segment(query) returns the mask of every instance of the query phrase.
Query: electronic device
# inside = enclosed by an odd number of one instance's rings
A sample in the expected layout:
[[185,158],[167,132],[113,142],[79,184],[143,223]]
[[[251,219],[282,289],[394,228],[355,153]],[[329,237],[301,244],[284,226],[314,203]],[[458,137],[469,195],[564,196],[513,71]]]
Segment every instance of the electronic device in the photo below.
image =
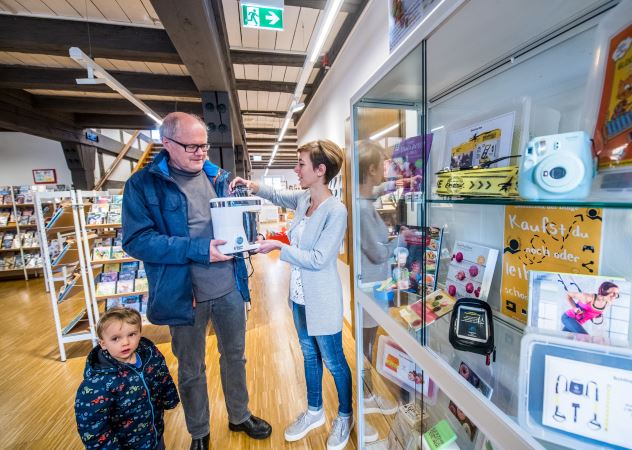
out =
[[210,200],[211,215],[214,239],[225,240],[226,244],[217,247],[223,254],[231,254],[255,250],[260,246],[257,242],[257,231],[258,213],[261,209],[262,200],[258,197],[228,197],[218,198]]
[[481,354],[486,356],[486,364],[490,365],[490,356],[492,355],[495,362],[495,353],[494,336],[493,317],[491,307],[484,301],[472,298],[460,298],[455,304],[452,311],[449,333],[449,341],[455,349]]
[[588,134],[582,131],[537,137],[529,141],[521,159],[518,184],[518,189],[521,197],[534,200],[545,199],[581,199],[588,196],[595,173],[595,163],[592,151],[592,142]]

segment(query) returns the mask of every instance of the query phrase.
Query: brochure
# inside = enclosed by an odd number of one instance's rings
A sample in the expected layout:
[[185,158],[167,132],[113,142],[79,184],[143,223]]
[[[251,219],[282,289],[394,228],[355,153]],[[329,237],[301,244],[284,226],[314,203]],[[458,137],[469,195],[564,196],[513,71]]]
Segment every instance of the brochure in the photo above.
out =
[[496,262],[498,255],[498,250],[491,248],[479,245],[461,241],[456,241],[453,249],[446,282],[446,287],[448,294],[456,298],[477,298],[486,301],[491,284]]

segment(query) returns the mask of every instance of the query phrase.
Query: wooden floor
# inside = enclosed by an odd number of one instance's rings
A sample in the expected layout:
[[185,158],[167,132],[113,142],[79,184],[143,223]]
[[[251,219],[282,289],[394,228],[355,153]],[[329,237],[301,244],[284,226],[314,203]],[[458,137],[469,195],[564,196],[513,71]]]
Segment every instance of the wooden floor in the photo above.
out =
[[[50,302],[41,278],[30,281],[6,281],[0,283],[0,368],[0,449],[83,449],[76,430],[73,409],[75,392],[82,379],[85,358],[91,347],[88,342],[67,345],[68,361],[60,363]],[[216,338],[211,334],[207,340],[207,373],[211,406],[211,442],[214,449],[325,449],[331,421],[337,410],[337,398],[333,378],[326,372],[323,385],[327,425],[313,432],[302,441],[291,443],[284,442],[283,430],[306,406],[302,356],[286,300],[289,274],[288,266],[273,256],[257,255],[254,259],[255,273],[252,279],[253,305],[247,328],[247,375],[251,411],[272,423],[273,435],[265,441],[250,440],[242,433],[229,432],[220,381]],[[168,449],[188,449],[190,441],[185,425],[183,411],[180,407],[166,413],[166,443]],[[155,342],[166,358],[173,377],[177,380],[177,362],[171,351],[168,328],[148,325],[143,334]],[[349,330],[345,328],[343,344],[347,359],[355,375],[354,342]],[[356,449],[351,440],[346,449]],[[354,381],[354,403],[356,391]]]

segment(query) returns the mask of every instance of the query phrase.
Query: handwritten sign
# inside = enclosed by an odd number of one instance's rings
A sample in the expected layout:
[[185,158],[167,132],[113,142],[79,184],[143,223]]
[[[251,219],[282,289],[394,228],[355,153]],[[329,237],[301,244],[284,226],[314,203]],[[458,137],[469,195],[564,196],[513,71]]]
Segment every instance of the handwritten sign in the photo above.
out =
[[527,323],[528,291],[529,271],[533,270],[594,275],[598,274],[601,244],[602,218],[602,210],[595,208],[569,208],[518,206],[506,206],[505,211],[505,223],[501,293],[501,309],[504,314],[522,322]]

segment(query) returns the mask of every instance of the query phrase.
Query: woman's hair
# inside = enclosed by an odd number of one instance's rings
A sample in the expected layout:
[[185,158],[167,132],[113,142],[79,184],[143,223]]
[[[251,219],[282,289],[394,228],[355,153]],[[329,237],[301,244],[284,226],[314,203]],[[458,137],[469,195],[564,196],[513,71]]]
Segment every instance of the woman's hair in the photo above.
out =
[[343,164],[344,156],[343,150],[334,143],[328,140],[316,140],[318,141],[313,141],[299,147],[297,151],[298,153],[307,152],[315,170],[320,164],[324,164],[326,168],[325,177],[325,184],[328,184],[338,173]]
[[380,162],[385,156],[385,151],[382,146],[374,142],[366,140],[358,142],[359,168],[359,183],[361,184],[365,183],[368,172],[371,166],[378,166]]
[[116,321],[119,322],[123,322],[132,325],[138,326],[140,332],[142,328],[142,321],[141,316],[138,311],[129,308],[121,307],[112,307],[101,316],[97,326],[97,334],[100,339],[103,339],[103,332],[109,324]]
[[601,296],[606,296],[608,295],[608,291],[612,288],[618,288],[619,286],[614,283],[607,281],[601,284],[598,289],[598,294]]

